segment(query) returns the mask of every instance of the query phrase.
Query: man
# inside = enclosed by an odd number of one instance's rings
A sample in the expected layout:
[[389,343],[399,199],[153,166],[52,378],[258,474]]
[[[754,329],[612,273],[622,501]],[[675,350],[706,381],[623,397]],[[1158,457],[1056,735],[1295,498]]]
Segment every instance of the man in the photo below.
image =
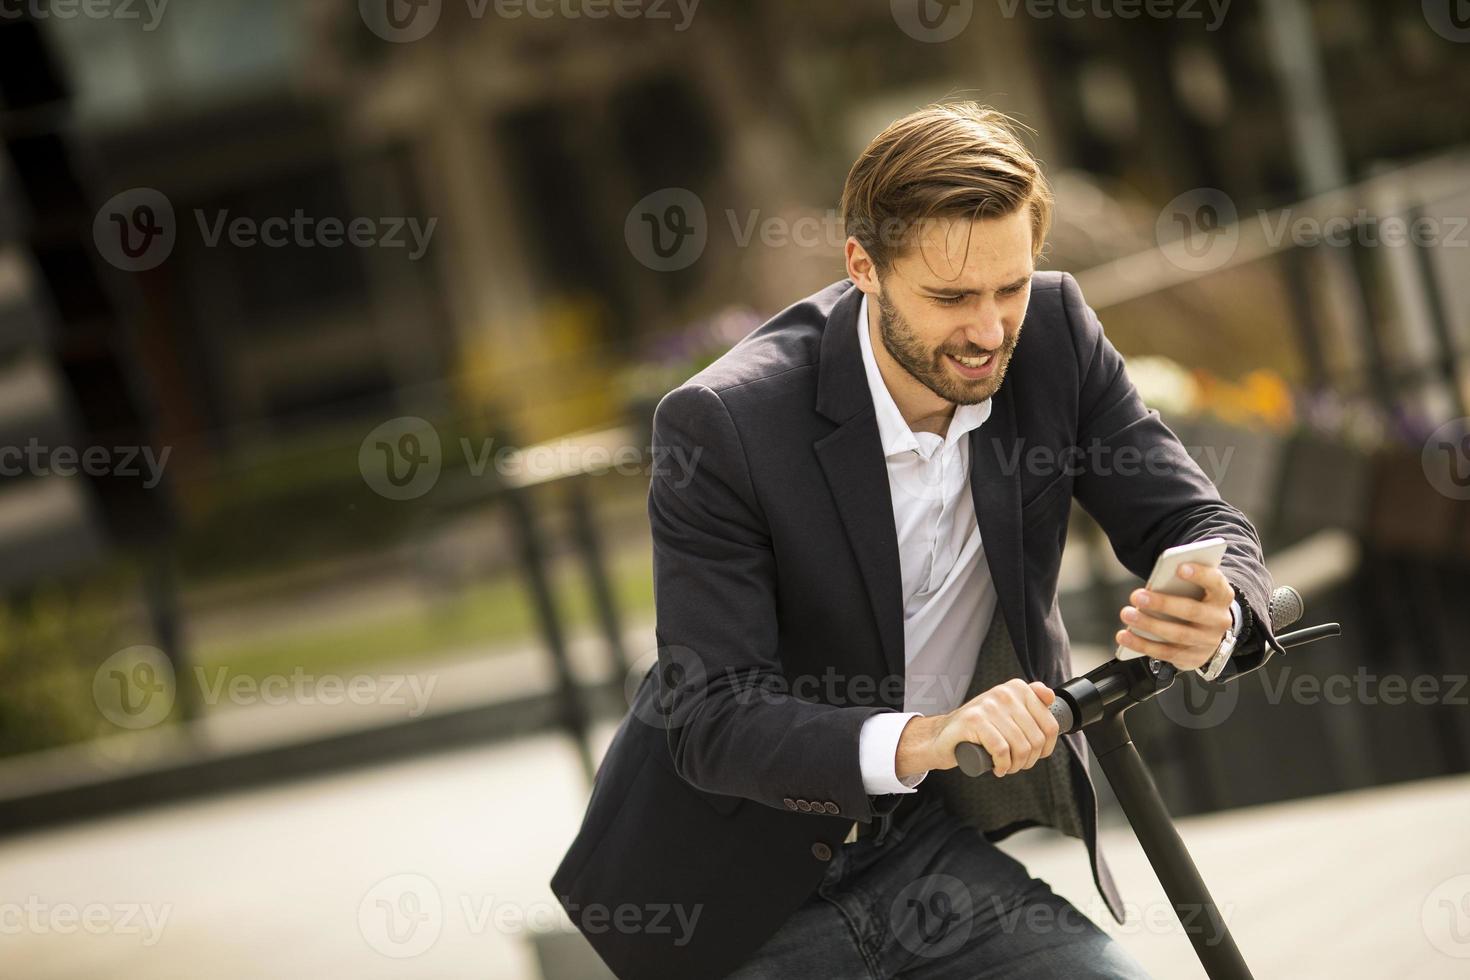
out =
[[[1053,206],[1045,178],[1002,114],[970,103],[930,107],[891,124],[854,164],[843,193],[847,278],[783,311],[659,403],[654,422],[655,451],[699,460],[691,478],[655,474],[650,489],[659,665],[645,677],[599,771],[582,828],[551,883],[567,912],[618,976],[638,978],[894,977],[1143,977],[1140,967],[1086,918],[992,844],[1021,827],[1045,824],[1086,840],[1098,889],[1120,922],[1122,904],[1096,846],[1096,802],[1080,735],[1061,736],[1046,707],[1073,670],[1056,600],[1059,561],[1074,496],[1105,529],[1121,561],[1142,578],[1164,548],[1217,535],[1229,544],[1221,569],[1185,568],[1205,594],[1198,601],[1136,591],[1120,614],[1119,644],[1186,669],[1220,665],[1236,638],[1236,660],[1262,657],[1270,583],[1252,525],[1225,502],[1156,414],[1145,409],[1072,277],[1036,270]],[[995,759],[995,775],[967,781],[955,768],[958,743],[979,742]],[[1138,639],[1125,626],[1140,625],[1165,642]]]

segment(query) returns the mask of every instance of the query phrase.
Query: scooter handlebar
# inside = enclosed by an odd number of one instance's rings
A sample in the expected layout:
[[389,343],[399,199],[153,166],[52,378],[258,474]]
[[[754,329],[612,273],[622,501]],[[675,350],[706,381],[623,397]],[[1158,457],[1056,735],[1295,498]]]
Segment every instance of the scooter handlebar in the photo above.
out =
[[[960,769],[967,776],[976,777],[990,771],[993,766],[993,761],[988,751],[978,743],[964,742],[956,746],[955,755]],[[1050,713],[1058,721],[1060,732],[1070,732],[1074,726],[1074,719],[1071,706],[1063,697],[1057,696],[1049,708]]]

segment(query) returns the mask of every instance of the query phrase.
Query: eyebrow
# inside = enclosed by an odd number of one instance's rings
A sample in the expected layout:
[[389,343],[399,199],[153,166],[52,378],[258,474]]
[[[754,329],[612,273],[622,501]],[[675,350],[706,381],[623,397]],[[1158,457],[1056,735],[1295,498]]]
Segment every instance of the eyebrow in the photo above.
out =
[[[953,289],[942,287],[926,286],[920,287],[932,294],[943,296],[980,295],[984,290],[966,289]],[[997,292],[1018,288],[1031,280],[1033,274],[1028,274],[996,288]]]

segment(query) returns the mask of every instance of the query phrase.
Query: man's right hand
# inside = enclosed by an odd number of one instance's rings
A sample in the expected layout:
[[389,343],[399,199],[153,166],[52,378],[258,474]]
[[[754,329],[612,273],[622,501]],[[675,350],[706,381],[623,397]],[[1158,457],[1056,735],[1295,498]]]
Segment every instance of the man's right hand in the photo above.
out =
[[955,748],[962,742],[975,742],[985,748],[994,762],[993,772],[998,777],[1030,768],[1054,751],[1060,727],[1048,710],[1057,695],[1041,682],[1029,682],[1016,678],[990,689],[946,715],[912,717],[901,734],[896,755],[896,773],[901,780],[935,769],[943,770],[956,767]]

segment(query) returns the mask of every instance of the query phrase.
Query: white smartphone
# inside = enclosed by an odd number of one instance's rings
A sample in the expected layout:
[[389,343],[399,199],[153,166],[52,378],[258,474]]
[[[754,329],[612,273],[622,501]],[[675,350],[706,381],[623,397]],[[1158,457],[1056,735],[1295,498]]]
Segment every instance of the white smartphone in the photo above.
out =
[[[1178,576],[1178,568],[1187,562],[1198,567],[1218,568],[1226,549],[1224,538],[1212,537],[1164,550],[1159,556],[1145,586],[1150,591],[1196,599],[1202,598],[1205,593],[1203,587]],[[1119,645],[1114,655],[1118,659],[1135,659],[1146,655]],[[1145,639],[1159,641],[1163,639],[1138,626],[1128,626],[1129,631]],[[1152,612],[1161,619],[1177,621],[1174,617]]]

